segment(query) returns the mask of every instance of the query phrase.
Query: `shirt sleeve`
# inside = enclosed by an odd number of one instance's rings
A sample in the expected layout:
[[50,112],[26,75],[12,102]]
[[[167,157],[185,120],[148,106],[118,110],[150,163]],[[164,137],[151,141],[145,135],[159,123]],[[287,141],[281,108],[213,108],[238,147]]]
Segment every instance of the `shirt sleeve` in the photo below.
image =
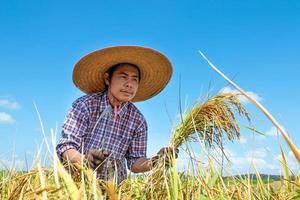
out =
[[132,166],[139,158],[146,158],[147,148],[147,135],[148,129],[147,124],[145,120],[144,119],[137,129],[134,135],[134,137],[132,141],[129,146],[128,150],[125,156],[127,161],[127,165],[130,170]]
[[88,111],[84,103],[78,99],[73,103],[71,108],[69,111],[62,128],[62,134],[58,144],[57,144],[56,148],[57,154],[60,159],[62,159],[62,155],[66,150],[71,149],[75,149],[80,152],[81,150],[81,144],[87,129],[88,125]]

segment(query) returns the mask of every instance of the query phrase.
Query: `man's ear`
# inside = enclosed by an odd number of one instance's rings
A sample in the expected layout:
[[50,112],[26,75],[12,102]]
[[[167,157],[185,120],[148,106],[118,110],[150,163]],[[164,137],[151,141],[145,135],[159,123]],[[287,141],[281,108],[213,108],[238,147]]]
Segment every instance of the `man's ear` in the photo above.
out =
[[109,81],[110,83],[109,78],[109,74],[108,73],[104,73],[103,77],[104,75],[104,81],[106,85],[109,85]]

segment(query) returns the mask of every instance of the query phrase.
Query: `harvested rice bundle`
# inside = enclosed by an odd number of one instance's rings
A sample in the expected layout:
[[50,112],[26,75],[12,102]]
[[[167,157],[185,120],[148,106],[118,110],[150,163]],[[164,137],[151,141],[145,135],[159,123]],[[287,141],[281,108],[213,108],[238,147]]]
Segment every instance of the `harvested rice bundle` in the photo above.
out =
[[182,122],[175,130],[171,140],[171,145],[175,150],[182,145],[185,141],[194,138],[196,133],[200,138],[204,140],[206,144],[210,147],[217,146],[222,148],[225,134],[230,141],[233,141],[235,138],[239,139],[240,135],[240,130],[235,115],[235,111],[241,116],[245,116],[250,123],[250,118],[248,113],[239,100],[237,94],[231,93],[221,93],[209,99],[201,105],[195,105],[188,111],[186,115],[182,120]]
[[[206,143],[208,147],[214,147],[216,146],[220,148],[222,152],[224,139],[226,137],[231,141],[240,138],[240,129],[235,114],[236,113],[245,118],[250,122],[249,114],[240,102],[238,98],[238,94],[232,93],[220,93],[217,95],[210,98],[203,104],[195,104],[186,114],[183,118],[182,121],[174,131],[170,142],[170,146],[177,149],[186,141],[199,137]],[[176,191],[180,190],[179,185],[180,180],[174,167],[166,168],[166,163],[171,163],[175,164],[175,160],[171,157],[175,156],[170,153],[158,159],[157,163],[151,174],[150,179],[152,186],[147,189],[150,190],[146,193],[151,193],[151,191],[170,191],[166,193],[177,196]],[[173,188],[171,192],[169,187]],[[160,194],[163,196],[167,194]]]

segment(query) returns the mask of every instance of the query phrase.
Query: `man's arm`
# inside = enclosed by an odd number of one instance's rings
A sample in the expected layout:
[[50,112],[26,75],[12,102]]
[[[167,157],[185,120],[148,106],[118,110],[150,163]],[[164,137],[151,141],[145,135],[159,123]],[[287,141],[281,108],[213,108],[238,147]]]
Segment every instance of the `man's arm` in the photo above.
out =
[[57,154],[60,159],[63,160],[67,159],[67,155],[71,163],[73,160],[80,162],[81,155],[80,151],[82,143],[84,136],[87,132],[88,124],[88,119],[89,113],[87,107],[80,97],[73,103],[71,108],[69,111],[62,128],[62,134],[58,143],[56,147]]
[[83,155],[75,149],[69,149],[65,151],[62,155],[63,159],[67,160],[72,163],[78,163],[82,164],[81,163],[83,159],[83,157],[82,159]]

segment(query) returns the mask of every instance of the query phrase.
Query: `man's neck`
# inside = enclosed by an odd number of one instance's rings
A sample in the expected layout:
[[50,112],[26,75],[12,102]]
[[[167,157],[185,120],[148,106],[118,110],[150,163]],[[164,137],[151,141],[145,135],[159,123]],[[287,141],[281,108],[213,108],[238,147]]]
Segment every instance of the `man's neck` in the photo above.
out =
[[110,103],[112,107],[118,106],[118,107],[122,105],[122,103],[125,103],[120,101],[108,90],[107,94],[108,94],[109,103]]

